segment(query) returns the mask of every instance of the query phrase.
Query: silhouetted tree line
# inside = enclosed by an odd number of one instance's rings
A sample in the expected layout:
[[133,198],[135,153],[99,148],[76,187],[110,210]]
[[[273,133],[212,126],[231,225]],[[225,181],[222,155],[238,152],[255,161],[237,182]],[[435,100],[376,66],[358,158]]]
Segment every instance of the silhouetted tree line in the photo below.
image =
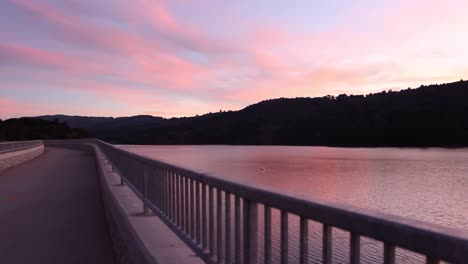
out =
[[104,133],[92,133],[98,137],[116,143],[147,144],[231,144],[254,145],[314,145],[337,146],[414,146],[418,147],[435,146],[468,146],[468,82],[461,81],[453,83],[427,86],[395,92],[389,91],[365,95],[350,95],[328,96],[317,98],[299,98],[289,99],[283,98],[265,101],[249,106],[242,110],[214,113],[200,116],[184,118],[158,119],[158,123],[127,126],[122,130],[108,130]]
[[66,123],[62,123],[58,121],[50,121],[34,118],[16,118],[3,121],[0,120],[0,141],[34,140],[37,139],[61,139],[84,138],[90,136],[83,129],[75,128],[70,128]]

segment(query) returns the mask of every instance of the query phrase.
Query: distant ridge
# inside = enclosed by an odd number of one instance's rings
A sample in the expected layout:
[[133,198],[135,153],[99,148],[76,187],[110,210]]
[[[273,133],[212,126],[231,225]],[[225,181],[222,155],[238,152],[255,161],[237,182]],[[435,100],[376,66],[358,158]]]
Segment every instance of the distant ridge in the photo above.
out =
[[4,121],[0,120],[0,141],[17,141],[24,140],[47,139],[66,139],[85,138],[90,136],[86,132],[78,128],[71,128],[65,123],[43,120],[35,118],[13,118]]
[[118,141],[122,138],[130,137],[142,132],[154,125],[160,124],[164,119],[160,117],[156,117],[148,115],[142,115],[127,117],[119,117],[115,118],[111,117],[100,117],[78,116],[56,115],[48,115],[44,116],[35,117],[53,122],[54,120],[67,123],[71,128],[80,128],[85,130],[97,137],[109,140],[114,139]]
[[468,146],[468,82],[462,80],[458,82],[436,85],[422,86],[416,89],[408,89],[396,92],[388,91],[366,95],[350,95],[328,96],[316,98],[282,98],[263,101],[249,106],[239,111],[219,112],[193,117],[165,119],[160,117],[146,116],[138,116],[117,118],[56,115],[38,117],[44,119],[65,122],[71,127],[84,129],[97,137],[116,143],[143,144],[232,144],[255,145],[315,145],[338,146],[379,146],[418,147],[441,146],[447,147]]

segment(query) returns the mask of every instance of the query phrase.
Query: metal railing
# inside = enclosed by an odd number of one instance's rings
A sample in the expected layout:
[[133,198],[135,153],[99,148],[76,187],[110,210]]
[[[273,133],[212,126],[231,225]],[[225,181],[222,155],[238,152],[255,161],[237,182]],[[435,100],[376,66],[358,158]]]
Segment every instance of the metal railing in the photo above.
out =
[[[395,263],[395,248],[401,248],[424,255],[427,263],[438,263],[442,260],[454,263],[468,263],[468,232],[363,209],[321,201],[310,201],[240,184],[211,176],[202,174],[134,154],[98,140],[92,140],[102,151],[104,156],[121,177],[122,182],[131,187],[143,202],[143,212],[153,211],[158,216],[207,263],[258,263],[261,244],[264,262],[272,263],[272,209],[280,210],[280,263],[287,263],[289,251],[288,222],[292,214],[299,217],[299,263],[309,263],[309,237],[308,222],[313,221],[322,224],[322,263],[332,263],[332,229],[337,228],[349,232],[349,263],[360,263],[362,238],[370,238],[383,242],[383,263],[388,264]],[[263,237],[259,236],[259,226],[263,227]],[[263,211],[259,210],[262,204]]]
[[2,153],[27,149],[43,145],[43,141],[41,140],[35,140],[31,141],[25,141],[5,142],[0,142],[0,153]]

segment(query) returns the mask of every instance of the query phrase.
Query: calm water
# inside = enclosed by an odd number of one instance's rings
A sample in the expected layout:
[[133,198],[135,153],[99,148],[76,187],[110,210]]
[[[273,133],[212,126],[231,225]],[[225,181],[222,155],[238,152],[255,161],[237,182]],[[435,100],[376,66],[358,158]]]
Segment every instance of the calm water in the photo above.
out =
[[[212,175],[288,194],[297,195],[311,199],[317,198],[352,205],[456,228],[468,230],[468,149],[409,149],[387,148],[346,148],[255,146],[119,146],[132,152]],[[332,234],[338,246],[334,253],[334,261],[339,263],[347,262],[347,234],[339,230]],[[369,263],[380,261],[381,244],[370,240],[363,240],[363,261]],[[400,249],[398,255],[400,262],[405,263],[419,262],[419,258]],[[297,256],[293,255],[297,234],[291,233],[291,260],[295,261]],[[320,228],[311,224],[312,236],[320,237]],[[321,243],[317,240],[311,242],[313,248],[319,249]],[[297,229],[296,220],[290,219],[291,230]],[[274,239],[278,239],[280,233],[274,234]],[[279,246],[275,240],[276,251]],[[320,258],[320,254],[311,257]],[[279,252],[274,252],[276,258]]]

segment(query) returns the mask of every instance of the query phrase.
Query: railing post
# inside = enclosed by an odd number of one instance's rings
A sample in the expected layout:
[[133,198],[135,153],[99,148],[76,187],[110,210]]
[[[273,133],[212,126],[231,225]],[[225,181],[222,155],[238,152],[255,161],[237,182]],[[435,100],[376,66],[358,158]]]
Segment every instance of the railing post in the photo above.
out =
[[265,205],[264,208],[264,263],[267,264],[271,264],[272,249],[271,232],[271,208],[269,205]]
[[190,237],[190,231],[191,233],[190,226],[190,217],[189,190],[189,179],[188,177],[184,177],[184,185],[185,189],[184,193],[185,203],[185,213],[184,217],[185,227],[185,231],[187,236]]
[[280,245],[281,251],[281,263],[283,264],[287,264],[289,256],[288,253],[288,212],[284,210],[281,210],[281,228],[280,232],[281,240],[281,247]]
[[209,186],[209,191],[208,189],[209,195],[209,202],[208,200],[209,208],[209,254],[210,258],[214,257],[215,253],[214,250],[215,246],[214,241],[215,240],[214,231],[215,222],[214,219],[214,200],[213,193],[214,191],[212,186]]
[[300,218],[300,264],[307,264],[308,262],[308,237],[309,233],[308,222],[307,218],[306,218],[302,216]]
[[225,263],[231,263],[231,200],[230,193],[226,192],[225,195]]
[[207,231],[208,233],[207,226],[207,208],[206,189],[206,185],[202,182],[201,186],[202,190],[202,219],[201,223],[202,225],[202,231],[201,229],[202,235],[202,246],[203,250],[209,249],[208,248],[208,236]]
[[170,203],[169,194],[169,181],[167,171],[164,169],[163,168],[162,175],[163,173],[164,183],[164,214],[169,220],[169,214],[170,216],[169,210],[170,206],[169,201]]
[[360,235],[355,233],[351,233],[350,242],[350,264],[359,264],[360,262]]
[[189,180],[190,198],[190,236],[193,242],[194,241],[196,240],[195,218],[195,197],[194,180],[192,179]]
[[440,263],[439,259],[431,257],[432,256],[426,256],[426,264],[438,264]]
[[395,262],[395,246],[391,244],[387,243],[384,243],[384,264],[394,264]]
[[323,257],[322,263],[325,264],[331,264],[332,256],[332,228],[331,226],[327,224],[323,224],[322,251],[322,259]]
[[120,183],[121,185],[125,185],[125,180],[123,175],[122,172],[119,172],[120,176]]
[[177,220],[176,222],[180,229],[181,230],[183,230],[182,225],[183,222],[181,218],[182,218],[182,213],[181,215],[182,207],[182,201],[181,178],[180,174],[176,173],[178,174],[175,174],[176,178],[175,183],[176,181],[176,216]]
[[170,219],[172,223],[173,223],[177,222],[175,221],[174,204],[175,191],[174,190],[174,179],[173,175],[171,171],[167,171],[169,182],[169,194],[170,200],[169,205]]
[[217,263],[222,263],[223,261],[223,237],[222,232],[223,234],[222,215],[222,194],[220,189],[218,188],[216,191],[216,208],[217,206],[216,213],[217,222],[216,220],[217,233],[216,231],[217,237]]
[[199,181],[195,181],[195,190],[196,200],[195,198],[196,204],[196,241],[197,245],[200,245],[201,241],[201,224],[202,226],[201,220],[201,216],[200,197],[200,185]]
[[149,214],[149,209],[147,205],[148,185],[147,183],[148,173],[147,167],[145,165],[144,170],[144,178],[143,182],[144,186],[144,191],[143,196],[144,194],[143,205],[143,213],[146,214],[144,215]]
[[244,234],[244,259],[243,264],[252,264],[257,263],[258,245],[257,246],[258,232],[258,222],[257,224],[258,216],[257,207],[258,207],[257,203],[244,199],[244,208],[243,206],[244,212],[243,228]]
[[234,217],[235,221],[235,263],[241,263],[242,259],[241,258],[241,230],[241,214],[240,197],[237,195],[235,195],[235,209],[234,213],[235,213]]

